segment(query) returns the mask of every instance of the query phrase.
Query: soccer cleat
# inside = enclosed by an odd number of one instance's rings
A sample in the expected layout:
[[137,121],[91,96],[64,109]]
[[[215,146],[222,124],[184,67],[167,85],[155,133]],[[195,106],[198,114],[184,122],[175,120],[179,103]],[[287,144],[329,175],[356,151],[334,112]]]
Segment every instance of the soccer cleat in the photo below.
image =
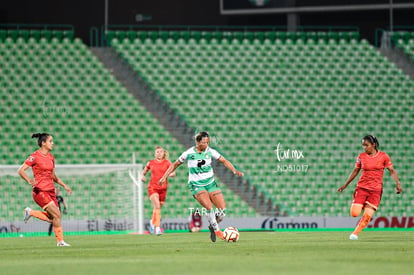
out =
[[63,241],[59,242],[57,244],[58,247],[68,246],[72,246],[71,245]]
[[219,230],[215,232],[215,235],[221,239],[224,240],[225,239],[224,235],[222,231]]
[[349,237],[350,240],[358,240],[358,235],[354,234],[351,234]]
[[155,234],[158,236],[162,235],[162,231],[161,231],[160,227],[155,227]]
[[150,224],[150,231],[149,229],[150,234],[154,234],[155,228],[154,223],[153,225],[151,221]]
[[208,226],[210,233],[210,238],[212,242],[216,242],[216,234],[213,227],[210,225]]
[[31,217],[30,212],[31,210],[32,212],[32,209],[28,207],[27,206],[24,210],[24,221],[26,224]]

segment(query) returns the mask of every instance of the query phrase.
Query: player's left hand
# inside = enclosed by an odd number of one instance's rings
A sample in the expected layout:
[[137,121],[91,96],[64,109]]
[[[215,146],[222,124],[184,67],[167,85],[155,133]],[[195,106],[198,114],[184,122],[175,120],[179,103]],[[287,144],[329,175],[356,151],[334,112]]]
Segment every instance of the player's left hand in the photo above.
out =
[[396,187],[397,192],[395,193],[400,194],[403,192],[403,191],[401,187],[402,186],[398,184]]
[[343,191],[343,189],[344,191],[347,186],[343,185],[345,186],[340,186],[342,187],[338,188],[337,192],[340,193],[344,192]]
[[72,190],[66,185],[65,184],[64,188],[68,193],[70,196],[72,194]]

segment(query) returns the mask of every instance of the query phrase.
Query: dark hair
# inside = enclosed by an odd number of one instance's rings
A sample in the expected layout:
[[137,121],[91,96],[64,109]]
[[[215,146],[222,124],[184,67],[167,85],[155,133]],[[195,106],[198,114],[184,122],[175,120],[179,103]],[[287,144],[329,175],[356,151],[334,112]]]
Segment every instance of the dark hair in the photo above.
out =
[[367,141],[374,145],[374,146],[377,151],[379,147],[379,143],[376,137],[372,135],[367,135],[363,137],[362,141]]
[[35,133],[30,137],[34,138],[38,138],[37,144],[38,142],[39,147],[41,147],[43,142],[46,142],[47,139],[50,135],[47,133]]
[[200,142],[203,138],[208,137],[209,137],[209,136],[208,132],[203,131],[198,133],[197,133],[195,137],[195,140],[198,142]]

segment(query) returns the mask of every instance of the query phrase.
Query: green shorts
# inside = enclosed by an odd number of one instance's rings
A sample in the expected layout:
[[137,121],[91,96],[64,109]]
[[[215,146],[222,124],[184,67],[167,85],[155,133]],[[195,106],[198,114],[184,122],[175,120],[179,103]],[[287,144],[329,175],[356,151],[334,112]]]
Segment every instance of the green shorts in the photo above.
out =
[[193,196],[200,192],[201,191],[205,190],[206,191],[209,193],[219,190],[221,190],[217,185],[217,184],[214,180],[213,182],[209,184],[204,186],[190,185],[189,186],[190,189]]

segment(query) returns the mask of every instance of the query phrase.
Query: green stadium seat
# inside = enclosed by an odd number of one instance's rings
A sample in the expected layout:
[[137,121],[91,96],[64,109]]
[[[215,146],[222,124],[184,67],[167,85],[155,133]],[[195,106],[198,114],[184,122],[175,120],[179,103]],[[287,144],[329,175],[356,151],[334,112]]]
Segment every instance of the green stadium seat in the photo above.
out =
[[[353,146],[354,139],[367,130],[362,121],[351,116],[364,108],[360,100],[361,89],[371,94],[381,87],[381,97],[388,95],[392,97],[405,94],[394,87],[412,87],[412,80],[403,76],[394,66],[356,33],[352,32],[260,32],[252,31],[238,32],[209,32],[169,32],[169,39],[164,43],[168,45],[165,49],[162,42],[156,39],[148,39],[142,44],[130,40],[125,41],[136,54],[126,54],[123,47],[116,47],[117,51],[147,80],[152,88],[156,91],[194,127],[211,127],[216,133],[236,132],[243,133],[237,137],[226,136],[224,144],[219,144],[220,148],[232,155],[230,159],[248,171],[254,185],[263,190],[271,197],[282,193],[280,204],[296,215],[326,216],[347,215],[349,206],[344,202],[336,205],[333,196],[325,201],[320,200],[320,194],[331,192],[333,188],[324,183],[337,182],[339,170],[321,172],[323,168],[308,171],[305,178],[301,173],[281,173],[277,178],[277,185],[273,181],[276,160],[262,162],[254,157],[232,152],[237,151],[237,144],[243,144],[251,150],[262,150],[259,145],[280,142],[294,147],[313,143],[314,147],[306,152],[308,161],[324,167],[332,148],[325,148],[320,139],[341,136],[348,149]],[[382,122],[373,128],[377,132],[403,133],[410,129],[401,125],[391,125],[384,121],[382,111],[373,108],[372,112]],[[387,111],[389,118],[403,111],[409,113],[409,103],[397,97],[398,105],[403,107]],[[295,201],[321,201],[321,203],[308,203],[302,209],[296,205]],[[215,113],[212,118],[196,114],[194,105],[204,113]],[[196,105],[198,100],[209,102],[208,107]],[[236,207],[241,215],[249,215],[249,210],[244,211]],[[292,186],[282,185],[288,181]]]
[[29,30],[26,30],[22,29],[18,31],[18,37],[23,39],[23,40],[27,41],[29,37]]
[[16,41],[19,36],[19,34],[18,30],[7,30],[7,37],[11,38],[11,40]]
[[51,39],[53,35],[52,36],[52,31],[50,30],[45,29],[41,30],[41,37],[47,41],[51,40]]
[[63,37],[69,39],[71,42],[74,38],[74,31],[72,30],[64,30],[63,33]]
[[59,30],[53,30],[52,33],[52,37],[58,39],[60,42],[63,38],[63,31]]
[[123,41],[126,37],[126,32],[124,31],[115,31],[115,36],[119,41]]
[[126,36],[130,41],[134,41],[137,36],[137,32],[135,31],[130,30],[132,31],[127,31]]
[[0,42],[2,42],[6,40],[7,36],[7,30],[1,29],[0,30]]

